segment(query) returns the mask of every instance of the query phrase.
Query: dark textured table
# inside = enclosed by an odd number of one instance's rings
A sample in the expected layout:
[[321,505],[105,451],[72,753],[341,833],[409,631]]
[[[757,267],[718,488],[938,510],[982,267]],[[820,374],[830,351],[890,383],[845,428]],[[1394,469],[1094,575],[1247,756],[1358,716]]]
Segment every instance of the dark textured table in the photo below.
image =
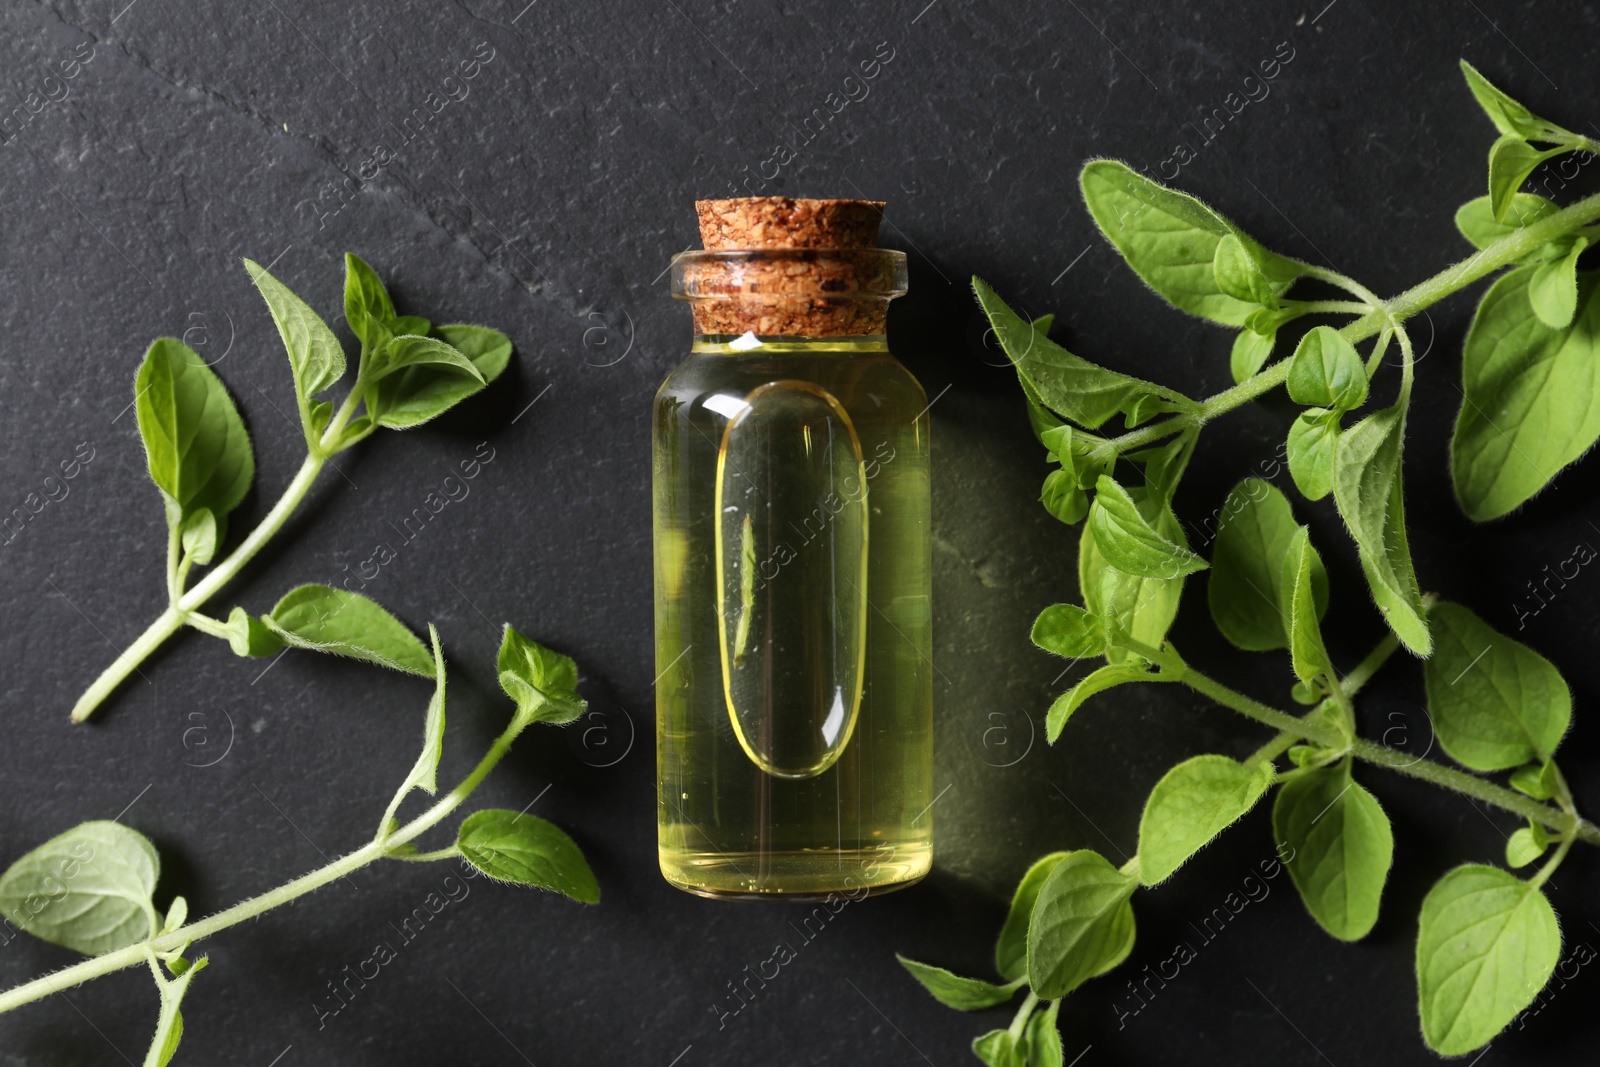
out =
[[[1107,154],[1171,174],[1271,245],[1396,293],[1465,254],[1453,208],[1481,192],[1490,130],[1455,69],[1463,55],[1535,109],[1583,131],[1594,127],[1595,8],[1522,4],[978,3],[957,0],[831,5],[460,0],[453,4],[56,0],[5,5],[0,284],[0,509],[19,507],[82,445],[93,452],[77,479],[0,543],[5,734],[0,744],[0,856],[6,861],[81,820],[118,818],[152,837],[165,859],[161,890],[209,913],[359,846],[414,755],[429,687],[418,680],[299,652],[267,669],[194,632],[179,636],[86,727],[66,722],[74,696],[161,608],[164,528],[129,406],[137,361],[152,337],[180,334],[215,363],[253,432],[260,472],[234,529],[264,512],[300,460],[285,358],[239,257],[262,261],[340,328],[341,253],[356,250],[387,278],[403,311],[497,326],[516,340],[514,366],[491,390],[424,430],[378,436],[338,461],[282,536],[217,603],[264,610],[292,583],[339,580],[386,543],[397,551],[366,589],[414,627],[440,626],[454,667],[444,777],[466,770],[508,713],[491,668],[502,619],[577,657],[595,716],[577,728],[533,730],[479,794],[482,803],[539,813],[572,830],[604,886],[599,907],[476,881],[350,998],[328,991],[451,873],[445,866],[376,866],[203,945],[213,964],[193,985],[180,1064],[970,1063],[969,1040],[1010,1015],[965,1016],[936,1004],[894,961],[896,951],[982,976],[1010,887],[1033,857],[1058,847],[1132,851],[1143,794],[1169,764],[1196,751],[1250,752],[1261,730],[1187,692],[1125,689],[1086,708],[1054,749],[1039,737],[1060,665],[1026,642],[1034,613],[1074,594],[1076,537],[1034,502],[1045,469],[1012,375],[985,339],[966,281],[978,272],[1078,352],[1202,396],[1227,386],[1229,334],[1164,307],[1097,235],[1075,188],[1082,161]],[[845,908],[746,1004],[728,988],[793,934],[794,908],[716,904],[671,891],[655,872],[648,417],[650,395],[689,343],[688,314],[667,295],[667,259],[695,240],[692,199],[748,192],[887,199],[886,243],[911,253],[912,289],[890,319],[895,346],[935,402],[936,871],[915,890]],[[1079,1064],[1420,1063],[1412,958],[1416,908],[1429,885],[1456,861],[1498,861],[1513,818],[1376,771],[1363,776],[1393,817],[1398,857],[1377,929],[1360,945],[1336,944],[1313,925],[1284,877],[1208,937],[1194,932],[1272,850],[1264,804],[1160,890],[1138,894],[1139,942],[1126,968],[1071,995],[1061,1014],[1067,1060]],[[1422,358],[1407,459],[1413,537],[1421,580],[1513,632],[1524,586],[1593,533],[1594,457],[1512,519],[1473,529],[1454,508],[1446,469],[1462,337],[1475,296],[1457,295],[1418,324]],[[148,974],[130,970],[0,1017],[0,1065],[109,1063],[140,1058],[157,1009]],[[1518,634],[1557,662],[1576,693],[1575,727],[1563,751],[1581,801],[1600,808],[1594,722],[1600,580],[1586,570]],[[1292,410],[1280,393],[1207,431],[1177,507],[1201,515],[1275,452]],[[1587,967],[1483,1055],[1483,1065],[1589,1063],[1579,1031],[1600,979]],[[1331,502],[1305,507],[1334,576],[1331,651],[1348,665],[1382,633]],[[1266,698],[1284,699],[1283,658],[1229,653],[1211,627],[1196,580],[1173,635],[1189,655]],[[1362,698],[1365,732],[1423,746],[1420,670],[1397,661]],[[1551,889],[1569,947],[1600,943],[1595,856],[1574,853]],[[408,541],[395,528],[464,457],[493,455],[469,490]],[[9,935],[0,946],[0,985],[71,962],[68,951]],[[1269,92],[1208,130],[1203,122],[1264,61],[1278,61]],[[798,127],[866,59],[878,74],[809,136]],[[1196,957],[1141,1002],[1126,987],[1187,939]],[[76,76],[46,88],[45,76],[75,57]]]

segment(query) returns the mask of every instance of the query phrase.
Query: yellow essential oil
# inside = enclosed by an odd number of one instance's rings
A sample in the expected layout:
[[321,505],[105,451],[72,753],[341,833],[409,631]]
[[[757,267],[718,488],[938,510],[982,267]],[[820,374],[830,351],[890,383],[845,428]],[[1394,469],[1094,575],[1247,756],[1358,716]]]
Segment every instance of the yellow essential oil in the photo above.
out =
[[[653,422],[659,856],[664,877],[682,889],[711,897],[799,899],[889,891],[921,879],[931,863],[931,654],[928,403],[918,382],[889,352],[882,330],[884,305],[904,290],[904,255],[868,247],[844,252],[813,248],[718,249],[681,255],[674,264],[674,293],[695,305],[694,348],[657,392]],[[788,205],[809,206],[869,202],[759,200],[702,202],[702,229],[708,202],[741,219]]]

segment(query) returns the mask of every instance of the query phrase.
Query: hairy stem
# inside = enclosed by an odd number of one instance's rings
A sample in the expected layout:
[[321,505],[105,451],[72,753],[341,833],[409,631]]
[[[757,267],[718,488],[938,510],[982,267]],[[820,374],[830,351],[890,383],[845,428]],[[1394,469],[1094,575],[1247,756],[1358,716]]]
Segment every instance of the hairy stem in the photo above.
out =
[[1017,1012],[1009,1028],[1009,1033],[1014,1044],[1021,1042],[1030,1015],[1039,1002],[1038,997],[1031,989]]
[[[1399,639],[1393,632],[1389,631],[1385,636],[1361,662],[1340,680],[1346,696],[1354,697],[1399,648]],[[1424,604],[1431,603],[1431,599],[1424,597]]]
[[[84,961],[0,993],[0,1014],[82,983],[146,961],[147,954],[169,952],[219,932],[307,894],[382,858],[435,826],[462,804],[506,753],[513,741],[527,723],[516,717],[464,780],[420,815],[383,839],[375,839],[357,850],[278,887],[215,914],[160,935]],[[439,853],[454,854],[453,847]]]
[[213,567],[202,579],[156,619],[88,688],[73,707],[71,717],[74,722],[84,721],[146,659],[183,625],[185,614],[201,607],[252,560],[285,523],[307,493],[326,463],[326,456],[309,455],[271,510],[232,553]]
[[[1350,744],[1350,753],[1359,759],[1462,794],[1522,816],[1560,833],[1568,832],[1590,844],[1600,845],[1600,827],[1548,805],[1469,773],[1357,737]],[[1336,728],[1308,719],[1303,719],[1264,704],[1217,681],[1191,667],[1173,652],[1148,646],[1124,637],[1119,640],[1125,647],[1156,664],[1175,678],[1220,704],[1284,733],[1338,749],[1348,741]]]

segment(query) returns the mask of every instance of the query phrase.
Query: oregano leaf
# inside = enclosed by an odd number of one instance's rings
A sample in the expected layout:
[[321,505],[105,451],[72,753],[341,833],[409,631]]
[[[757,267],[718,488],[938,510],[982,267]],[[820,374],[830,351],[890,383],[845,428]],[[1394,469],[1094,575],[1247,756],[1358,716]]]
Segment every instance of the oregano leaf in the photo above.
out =
[[1588,246],[1587,238],[1577,237],[1571,244],[1570,250],[1565,256],[1549,260],[1536,266],[1529,281],[1528,290],[1530,302],[1535,314],[1545,326],[1558,330],[1567,328],[1572,322],[1576,312],[1578,292],[1577,281],[1577,259]]
[[1335,446],[1334,494],[1341,515],[1360,549],[1360,560],[1374,599],[1390,628],[1410,650],[1421,657],[1427,655],[1432,647],[1405,530],[1401,467],[1407,398],[1404,394],[1394,406],[1375,412],[1339,434]]
[[1053,702],[1047,714],[1047,740],[1053,744],[1059,737],[1071,715],[1090,697],[1124,683],[1143,681],[1171,681],[1159,673],[1148,670],[1142,660],[1136,663],[1115,663],[1100,667],[1086,676]]
[[1265,273],[1272,293],[1279,296],[1302,271],[1298,264],[1268,252],[1199,200],[1146,179],[1122,162],[1097,159],[1085,165],[1079,179],[1085,202],[1100,229],[1134,270],[1155,291],[1179,309],[1226,326],[1242,326],[1260,304],[1225,293],[1218,284],[1214,266],[1218,247],[1225,237],[1234,236]]
[[1095,499],[1089,510],[1088,526],[1102,555],[1114,567],[1128,574],[1146,578],[1173,579],[1207,568],[1206,562],[1187,548],[1180,532],[1175,540],[1147,519],[1128,492],[1107,474],[1097,480]]
[[1539,320],[1528,294],[1536,268],[1523,266],[1500,277],[1480,301],[1462,349],[1462,403],[1451,444],[1451,469],[1456,495],[1467,516],[1480,523],[1509,513],[1542,489],[1556,473],[1585,453],[1600,436],[1600,405],[1592,400],[1600,391],[1600,289],[1595,273],[1579,275],[1576,316],[1568,327],[1555,330]]
[[1486,1044],[1528,1006],[1550,977],[1559,957],[1561,940],[1555,912],[1540,889],[1496,867],[1466,864],[1449,872],[1430,890],[1422,905],[1416,951],[1420,1014],[1424,1037],[1430,1048],[1444,1056],[1464,1055]]
[[237,506],[248,492],[255,470],[253,451],[244,424],[225,386],[194,350],[174,338],[159,338],[149,347],[136,376],[134,405],[151,479],[163,495],[170,527],[181,530],[203,508],[219,519]]
[[1429,614],[1436,637],[1434,655],[1423,664],[1428,710],[1439,743],[1454,759],[1475,770],[1496,771],[1550,758],[1570,724],[1572,705],[1570,689],[1554,666],[1532,649],[1495,631],[1467,608],[1451,603],[1438,603]]
[[1508,213],[1513,198],[1530,175],[1542,162],[1571,150],[1564,146],[1546,150],[1536,149],[1516,134],[1505,134],[1494,143],[1489,153],[1488,172],[1489,197],[1494,219],[1502,222]]
[[1378,919],[1380,899],[1393,858],[1393,835],[1389,820],[1372,794],[1351,779],[1349,761],[1341,760],[1332,766],[1304,770],[1281,786],[1273,806],[1274,839],[1291,850],[1286,865],[1300,897],[1315,921],[1328,933],[1343,941],[1357,941],[1368,934]]
[[1272,783],[1275,771],[1267,760],[1250,767],[1222,755],[1201,755],[1182,762],[1167,772],[1150,793],[1139,824],[1139,879],[1147,886],[1157,886],[1220,833],[1250,810]]
[[1046,855],[1032,864],[1019,882],[997,941],[995,951],[996,968],[999,974],[1008,981],[1023,977],[1027,971],[1027,937],[1033,909],[1041,889],[1055,867],[1069,853],[1058,851]]
[[1118,870],[1092,849],[1069,852],[1053,868],[1040,890],[1028,929],[1028,979],[1034,993],[1042,999],[1058,999],[1087,980],[1118,966],[1131,951],[1135,936],[1135,922],[1129,898],[1140,883],[1136,877]]
[[495,880],[557,892],[583,903],[599,903],[599,886],[579,847],[564,831],[544,819],[527,814],[498,809],[487,809],[471,814],[461,824],[456,843],[461,855],[475,868]]
[[291,367],[298,407],[309,436],[311,427],[310,405],[313,398],[343,377],[346,367],[343,349],[326,322],[302,300],[258,264],[246,258],[243,262],[267,305],[284,345]]
[[1101,619],[1080,606],[1069,604],[1057,604],[1043,609],[1032,627],[1031,638],[1035,645],[1056,655],[1075,660],[1099,655],[1105,649],[1106,637]]
[[1459,64],[1470,90],[1501,135],[1513,135],[1535,141],[1558,142],[1572,138],[1572,134],[1560,127],[1535,115],[1527,108],[1496,87],[1463,58]]
[[973,277],[972,288],[1004,352],[1030,384],[1042,403],[1055,413],[1090,430],[1098,427],[1142,393],[1154,393],[1174,397],[1179,395],[1150,383],[1107,370],[1068,352],[1015,313],[981,278]]
[[[1086,523],[1080,538],[1078,561],[1079,586],[1087,609],[1100,617],[1108,635],[1123,634],[1145,644],[1160,647],[1179,609],[1185,577],[1165,578],[1147,578],[1129,574],[1110,565],[1099,551],[1094,533]],[[1182,538],[1182,531],[1174,514],[1162,501],[1144,494],[1142,489],[1129,490],[1142,513],[1162,535],[1173,541]],[[1108,663],[1119,663],[1130,659],[1133,655],[1111,643],[1106,652]]]
[[498,657],[499,680],[503,690],[517,703],[517,713],[524,723],[545,722],[558,725],[573,721],[583,713],[587,705],[576,693],[577,667],[573,660],[533,641],[506,624]]
[[1347,411],[1360,407],[1367,399],[1368,383],[1363,362],[1353,345],[1330,326],[1316,326],[1303,336],[1296,349],[1286,382],[1287,389],[1292,399],[1301,404]]
[[427,677],[435,675],[434,661],[419,639],[406,626],[373,600],[345,589],[309,583],[288,592],[261,621],[288,645],[344,656]]
[[1340,422],[1342,412],[1333,409],[1310,408],[1298,415],[1288,432],[1286,454],[1291,477],[1300,493],[1312,501],[1321,500],[1333,491],[1337,440],[1341,431]]
[[[1247,478],[1234,487],[1222,505],[1215,538],[1207,594],[1213,620],[1224,637],[1239,648],[1257,652],[1288,647],[1285,615],[1284,564],[1298,527],[1288,497],[1269,483],[1259,478]],[[1313,549],[1311,578],[1318,619],[1326,612],[1328,596],[1326,571]]]
[[1310,544],[1308,529],[1301,525],[1292,536],[1282,560],[1283,572],[1279,587],[1283,602],[1283,614],[1288,630],[1288,641],[1294,673],[1301,683],[1310,685],[1317,676],[1336,677],[1322,637],[1313,589],[1315,551]]
[[0,877],[0,913],[14,926],[41,939],[91,956],[120,949],[156,934],[162,922],[151,900],[161,865],[154,847],[142,834],[112,821],[89,821],[55,837],[19,858]]
[[1235,382],[1240,383],[1259,372],[1271,356],[1276,341],[1276,332],[1263,334],[1247,327],[1236,335],[1230,354],[1230,371]]
[[369,351],[375,350],[394,334],[426,332],[426,326],[420,331],[397,328],[395,308],[385,286],[375,271],[363,260],[352,253],[345,253],[346,276],[344,292],[344,313],[350,329]]
[[467,373],[464,368],[427,363],[413,364],[381,378],[369,395],[374,401],[379,425],[394,429],[409,429],[433,419],[479,391],[488,383],[492,382],[508,367],[513,345],[505,334],[485,327],[465,324],[447,324],[433,328],[438,338],[468,360],[478,374]]
[[1003,985],[957,975],[946,969],[912,960],[897,953],[896,957],[903,967],[935,998],[947,1006],[964,1011],[978,1010],[1004,1003],[1015,995],[1018,985]]

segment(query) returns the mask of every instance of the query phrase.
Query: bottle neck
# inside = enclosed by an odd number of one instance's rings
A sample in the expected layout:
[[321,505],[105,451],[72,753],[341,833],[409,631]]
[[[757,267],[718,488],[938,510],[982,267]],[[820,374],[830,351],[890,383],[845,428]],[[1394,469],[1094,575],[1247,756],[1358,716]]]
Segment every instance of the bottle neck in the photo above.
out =
[[886,335],[851,335],[820,337],[805,337],[789,335],[759,336],[751,332],[742,335],[706,334],[696,332],[691,351],[697,354],[745,355],[775,353],[799,353],[843,355],[883,353],[888,351]]

